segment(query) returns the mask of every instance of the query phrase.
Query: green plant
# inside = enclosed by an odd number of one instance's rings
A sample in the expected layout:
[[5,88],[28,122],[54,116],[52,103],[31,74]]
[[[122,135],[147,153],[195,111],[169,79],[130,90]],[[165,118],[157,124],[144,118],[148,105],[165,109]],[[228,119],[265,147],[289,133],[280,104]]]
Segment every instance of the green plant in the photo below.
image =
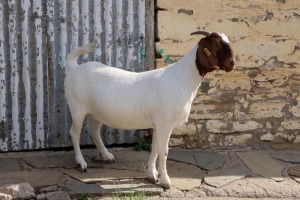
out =
[[147,195],[146,197],[145,191],[138,191],[134,190],[134,185],[135,181],[134,180],[131,184],[129,191],[124,192],[122,189],[121,190],[117,184],[116,187],[116,193],[114,194],[112,199],[115,200],[142,200],[146,199]]
[[94,195],[90,193],[83,193],[85,194],[80,194],[78,198],[78,200],[93,200],[94,199]]
[[134,137],[135,141],[136,141],[135,150],[138,151],[151,151],[151,143],[148,142],[144,139],[146,138],[140,137],[137,133]]
[[143,200],[147,198],[144,192],[137,192],[131,191],[133,192],[125,193],[119,193],[115,195],[114,195],[112,199],[115,200]]

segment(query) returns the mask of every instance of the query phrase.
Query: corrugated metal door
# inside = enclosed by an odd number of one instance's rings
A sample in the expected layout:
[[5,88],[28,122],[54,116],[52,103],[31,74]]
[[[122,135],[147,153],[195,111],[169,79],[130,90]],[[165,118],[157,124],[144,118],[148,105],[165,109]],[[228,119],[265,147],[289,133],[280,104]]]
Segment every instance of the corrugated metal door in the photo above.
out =
[[[85,62],[89,60],[95,60],[130,71],[143,71],[153,68],[153,62],[148,60],[153,59],[152,33],[148,42],[146,38],[148,33],[144,30],[150,27],[151,33],[154,25],[145,25],[146,18],[150,18],[149,23],[153,24],[153,4],[151,0],[23,0],[2,0],[0,4],[0,151],[33,149],[70,146],[71,142],[69,132],[71,121],[67,103],[65,99],[63,85],[65,74],[65,57],[70,50],[94,40],[97,48],[95,52],[80,58],[79,62]],[[130,131],[114,130],[103,126],[101,133],[105,144],[120,143],[132,143],[134,134],[138,131]],[[82,144],[93,144],[84,125],[81,140]]]

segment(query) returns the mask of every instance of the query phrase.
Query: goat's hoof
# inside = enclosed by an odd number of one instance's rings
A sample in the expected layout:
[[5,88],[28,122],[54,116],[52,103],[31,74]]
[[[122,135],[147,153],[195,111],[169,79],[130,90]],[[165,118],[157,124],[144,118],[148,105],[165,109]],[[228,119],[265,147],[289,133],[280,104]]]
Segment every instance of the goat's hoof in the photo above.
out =
[[163,188],[165,190],[171,189],[171,185],[166,183],[164,184],[160,184]]
[[108,164],[112,164],[116,162],[115,161],[114,158],[113,160],[104,160],[104,163]]
[[113,154],[111,154],[111,153],[107,151],[104,155],[99,154],[100,158],[103,158],[101,159],[105,162],[103,163],[111,164],[115,163],[115,160]]
[[83,169],[82,168],[82,173],[87,173],[87,168]]
[[80,169],[77,170],[82,172],[80,173],[86,173],[87,172],[87,168],[82,168],[80,164],[77,164]]
[[156,184],[158,181],[159,180],[151,177],[147,177],[147,181],[151,183],[152,184]]
[[166,190],[171,188],[171,181],[169,177],[168,176],[164,176],[162,175],[160,179],[160,183],[159,184]]

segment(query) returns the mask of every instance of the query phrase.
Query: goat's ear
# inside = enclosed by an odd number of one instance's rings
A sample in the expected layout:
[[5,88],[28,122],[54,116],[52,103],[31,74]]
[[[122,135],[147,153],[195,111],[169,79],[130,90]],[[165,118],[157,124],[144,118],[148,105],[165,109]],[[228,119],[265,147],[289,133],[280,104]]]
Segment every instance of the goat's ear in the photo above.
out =
[[214,48],[212,43],[211,45],[211,42],[209,38],[202,38],[198,44],[197,58],[202,66],[206,68],[206,69],[210,69],[209,72],[219,68],[218,65],[218,63],[216,57],[216,52],[214,52]]

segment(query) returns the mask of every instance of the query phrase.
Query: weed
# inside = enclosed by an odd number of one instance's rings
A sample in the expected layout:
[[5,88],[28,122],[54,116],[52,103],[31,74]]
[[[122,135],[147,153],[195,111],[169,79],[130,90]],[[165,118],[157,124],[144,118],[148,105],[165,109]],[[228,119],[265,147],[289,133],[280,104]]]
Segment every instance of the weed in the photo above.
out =
[[136,140],[135,150],[138,151],[151,151],[151,143],[147,142],[145,138],[142,137],[137,134],[134,136],[135,142]]
[[78,200],[93,200],[94,199],[94,195],[89,193],[84,193],[86,194],[80,194],[78,198]]

